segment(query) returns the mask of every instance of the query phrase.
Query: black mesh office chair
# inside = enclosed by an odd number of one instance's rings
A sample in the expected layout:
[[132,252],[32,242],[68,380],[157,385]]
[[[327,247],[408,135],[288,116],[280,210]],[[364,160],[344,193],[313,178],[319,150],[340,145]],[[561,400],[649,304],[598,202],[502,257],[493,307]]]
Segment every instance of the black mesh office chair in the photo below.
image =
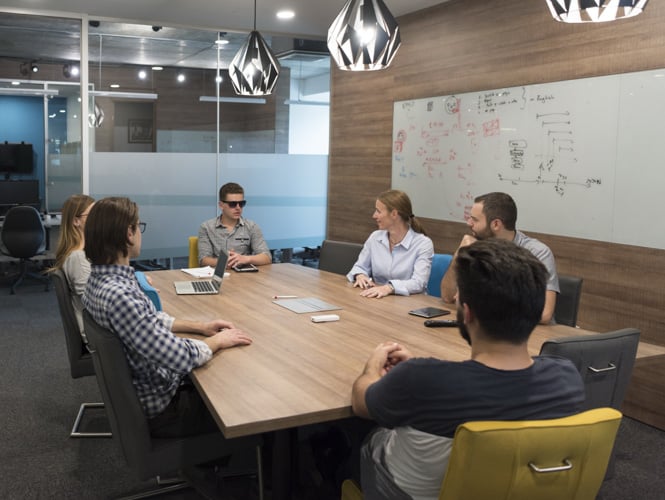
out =
[[342,275],[346,275],[351,269],[356,261],[363,246],[362,244],[329,240],[325,240],[322,244],[319,259],[319,269]]
[[[586,397],[582,410],[604,407],[610,407],[621,410],[626,391],[629,383],[636,357],[640,334],[639,330],[632,328],[628,328],[601,334],[579,336],[549,340],[542,345],[540,354],[560,356],[571,360],[580,373],[584,382]],[[606,478],[612,477],[614,468],[613,455],[607,470]]]
[[[154,438],[150,435],[148,423],[131,380],[130,369],[126,359],[120,339],[110,331],[97,324],[85,309],[83,315],[85,332],[88,339],[97,378],[110,422],[114,438],[119,442],[128,465],[141,480],[176,472],[203,463],[252,447],[256,448],[258,478],[260,499],[263,491],[261,468],[261,436],[251,436],[226,440],[220,432],[181,438]],[[186,480],[131,497],[136,498],[151,496],[192,486]]]
[[44,283],[48,291],[50,280],[46,276],[28,271],[30,259],[44,251],[45,235],[45,229],[39,213],[34,207],[25,205],[13,207],[7,213],[2,228],[1,237],[9,255],[20,260],[20,268],[18,276],[11,286],[10,293],[15,294],[17,288],[27,275]]
[[554,317],[556,323],[574,327],[577,325],[577,320],[583,280],[581,277],[571,276],[559,274],[559,278],[560,292],[557,298],[555,306]]
[[[51,275],[53,280],[65,337],[70,369],[72,378],[77,378],[95,375],[92,357],[82,339],[71,298],[71,294],[66,277],[61,269],[57,269]],[[108,437],[113,435],[109,432],[81,432],[79,428],[85,411],[92,408],[105,408],[102,402],[96,403],[82,403],[77,414],[70,436],[75,438]]]

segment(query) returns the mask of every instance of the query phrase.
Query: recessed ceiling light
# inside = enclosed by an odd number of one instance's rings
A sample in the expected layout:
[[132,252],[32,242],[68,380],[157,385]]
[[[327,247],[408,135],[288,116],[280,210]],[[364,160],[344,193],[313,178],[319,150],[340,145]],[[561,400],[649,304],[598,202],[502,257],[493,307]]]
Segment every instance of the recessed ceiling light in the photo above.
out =
[[110,88],[119,88],[120,86],[119,84],[115,83],[114,84],[110,84]]
[[182,83],[183,82],[186,80],[185,75],[183,73],[179,73],[177,76],[177,81]]
[[20,85],[20,82],[16,81],[12,81],[11,84],[11,85],[16,86]]
[[152,66],[151,70],[152,69],[154,71],[162,71],[163,69],[163,67],[161,66]]
[[147,78],[147,72],[144,70],[140,70],[138,73],[138,75],[139,79],[143,80]]
[[276,17],[279,19],[286,20],[291,19],[295,17],[295,12],[291,10],[283,10],[277,12]]
[[225,39],[217,39],[219,40],[215,40],[215,44],[219,46],[228,44],[229,42],[229,40]]

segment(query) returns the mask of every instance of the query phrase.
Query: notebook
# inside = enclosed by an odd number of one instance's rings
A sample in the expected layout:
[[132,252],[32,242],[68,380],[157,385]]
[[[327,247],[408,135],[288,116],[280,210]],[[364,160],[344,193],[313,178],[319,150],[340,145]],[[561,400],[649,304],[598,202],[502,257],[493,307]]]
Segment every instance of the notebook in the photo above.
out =
[[174,283],[176,294],[181,295],[204,294],[218,294],[221,288],[221,286],[228,259],[228,255],[222,250],[221,250],[215,270],[211,280],[175,281]]

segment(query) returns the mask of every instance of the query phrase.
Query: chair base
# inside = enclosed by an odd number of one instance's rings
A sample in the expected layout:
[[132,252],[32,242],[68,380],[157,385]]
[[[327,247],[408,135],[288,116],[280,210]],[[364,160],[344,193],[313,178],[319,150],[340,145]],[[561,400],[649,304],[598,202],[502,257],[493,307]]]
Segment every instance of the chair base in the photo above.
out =
[[12,284],[10,288],[10,294],[13,295],[16,293],[16,289],[23,281],[26,277],[30,277],[42,282],[45,284],[45,291],[49,291],[50,287],[50,278],[41,274],[36,273],[27,271],[27,261],[21,261],[21,268],[20,273],[16,279]]
[[69,437],[76,438],[102,438],[100,437],[108,438],[112,437],[112,432],[83,432],[79,431],[79,427],[85,411],[86,409],[95,408],[104,408],[104,403],[83,403],[80,407]]
[[190,488],[193,487],[191,483],[185,480],[178,478],[167,480],[162,480],[157,476],[157,483],[158,487],[144,492],[138,493],[128,496],[123,496],[117,500],[136,500],[146,498],[150,498],[155,496],[167,494],[172,492]]

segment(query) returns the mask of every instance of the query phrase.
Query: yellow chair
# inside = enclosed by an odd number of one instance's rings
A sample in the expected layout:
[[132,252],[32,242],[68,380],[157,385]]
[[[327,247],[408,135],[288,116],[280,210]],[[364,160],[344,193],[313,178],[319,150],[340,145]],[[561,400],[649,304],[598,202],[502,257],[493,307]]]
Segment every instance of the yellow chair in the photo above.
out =
[[[486,421],[464,423],[457,428],[448,466],[439,495],[439,500],[484,500],[492,498],[515,500],[595,500],[603,480],[622,414],[613,408],[598,408],[575,415],[558,419],[523,421]],[[342,500],[360,500],[363,496],[354,481],[346,480],[342,488]]]
[[189,236],[189,253],[188,268],[195,268],[200,266],[198,258],[198,236]]

